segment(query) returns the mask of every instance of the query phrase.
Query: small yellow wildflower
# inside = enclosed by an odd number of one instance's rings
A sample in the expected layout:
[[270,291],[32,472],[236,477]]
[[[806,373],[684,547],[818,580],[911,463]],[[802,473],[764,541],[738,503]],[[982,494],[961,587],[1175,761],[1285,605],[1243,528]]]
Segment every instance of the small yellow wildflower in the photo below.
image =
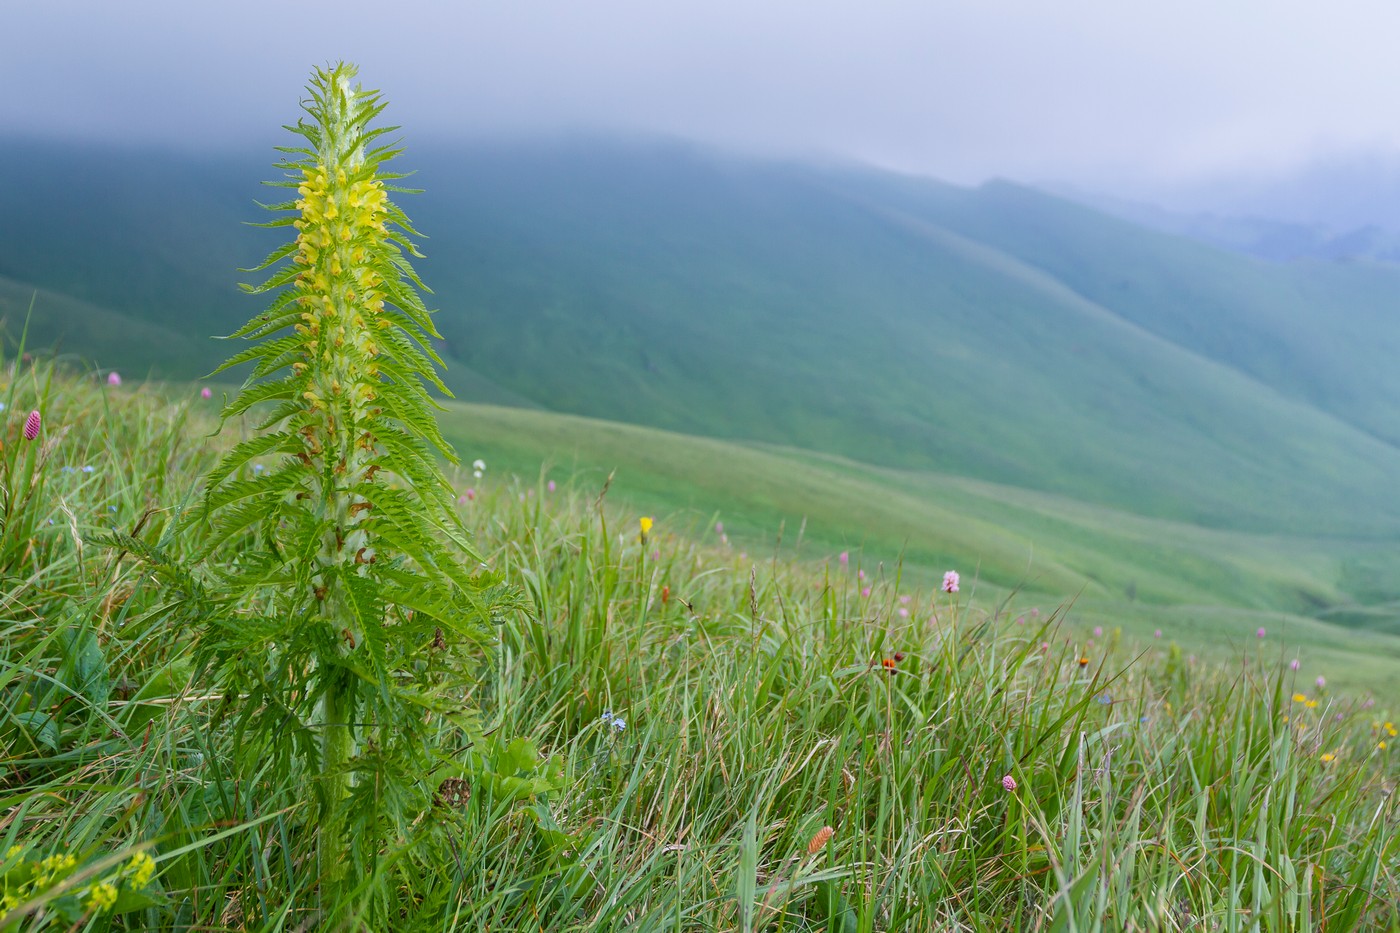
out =
[[131,873],[132,880],[137,887],[143,887],[149,882],[155,871],[155,862],[149,854],[143,852],[134,854],[126,869]]
[[1383,740],[1378,743],[1377,749],[1381,750],[1386,749],[1387,743]]
[[1325,753],[1320,758],[1321,762],[1325,763],[1329,763],[1335,760],[1336,756],[1332,753]]
[[75,867],[76,863],[76,858],[70,854],[56,854],[47,857],[37,863],[32,883],[35,889],[44,889],[54,882],[59,874]]
[[22,853],[24,847],[16,845],[8,849],[4,858],[7,860],[14,858]]
[[651,530],[654,524],[653,519],[647,515],[640,518],[639,523],[642,536],[645,537]]
[[1301,693],[1295,693],[1292,698],[1293,702],[1297,703],[1302,702],[1306,702],[1307,698],[1305,694]]
[[1317,707],[1319,701],[1315,700],[1308,700],[1305,704],[1306,708],[1311,709]]
[[98,911],[110,908],[116,903],[118,895],[117,887],[109,883],[104,882],[89,888],[89,895],[85,905],[90,911]]
[[57,854],[47,857],[40,862],[40,869],[46,872],[52,872],[74,868],[76,864],[76,858],[70,854],[66,854],[60,855]]
[[1384,727],[1387,734],[1391,737],[1397,737],[1397,730],[1393,723],[1389,722],[1386,722]]

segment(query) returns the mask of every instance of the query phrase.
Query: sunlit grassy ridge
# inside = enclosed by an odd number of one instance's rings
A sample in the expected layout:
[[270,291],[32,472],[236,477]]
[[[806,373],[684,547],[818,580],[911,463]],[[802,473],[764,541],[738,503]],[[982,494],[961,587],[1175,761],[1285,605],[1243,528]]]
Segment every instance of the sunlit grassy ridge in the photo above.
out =
[[[1095,633],[1051,603],[1001,605],[972,590],[972,567],[950,554],[963,586],[950,594],[862,559],[788,562],[697,537],[675,530],[688,516],[657,514],[649,537],[615,499],[632,481],[621,472],[600,507],[596,473],[513,481],[491,463],[461,508],[485,562],[525,589],[530,609],[500,620],[498,651],[481,657],[471,703],[505,735],[526,736],[566,762],[564,790],[546,795],[511,792],[505,773],[481,771],[419,815],[409,844],[387,851],[381,875],[360,879],[347,908],[410,929],[647,930],[1399,929],[1400,845],[1395,835],[1393,711],[1289,669],[1270,634],[1215,665],[1163,641]],[[128,388],[110,389],[92,377],[51,379],[44,364],[8,370],[4,437],[3,640],[0,644],[0,784],[8,807],[0,828],[5,928],[302,929],[323,917],[309,841],[287,828],[303,773],[271,764],[249,787],[229,780],[237,729],[218,717],[222,687],[189,669],[185,660],[200,634],[197,607],[181,606],[130,557],[91,542],[109,526],[175,552],[199,543],[201,528],[173,524],[207,463],[205,415]],[[34,407],[46,415],[39,440],[23,441],[19,426]],[[154,857],[155,874],[143,882],[137,849]],[[469,763],[470,749],[443,749]]]

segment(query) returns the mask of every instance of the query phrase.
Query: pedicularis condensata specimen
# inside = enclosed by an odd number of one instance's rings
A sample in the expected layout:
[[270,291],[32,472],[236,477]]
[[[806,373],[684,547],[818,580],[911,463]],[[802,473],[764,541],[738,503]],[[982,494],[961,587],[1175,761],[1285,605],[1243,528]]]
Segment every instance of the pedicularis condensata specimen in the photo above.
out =
[[434,455],[453,456],[438,428],[427,385],[444,391],[430,339],[437,336],[407,256],[417,256],[408,219],[392,202],[384,164],[401,150],[378,142],[389,129],[368,126],[384,107],[378,95],[354,85],[355,68],[342,64],[314,73],[303,120],[288,128],[303,139],[279,165],[297,198],[270,207],[282,215],[265,226],[293,228],[296,236],[257,268],[271,270],[266,281],[248,291],[275,295],[269,307],[232,336],[257,341],[220,368],[252,363],[252,373],[222,417],[254,416],[255,434],[229,451],[208,479],[204,507],[217,541],[240,541],[237,554],[209,554],[211,565],[222,566],[224,591],[240,593],[242,611],[215,625],[205,640],[206,660],[240,696],[242,744],[256,760],[307,769],[318,791],[317,842],[323,880],[336,902],[357,873],[371,870],[388,839],[399,839],[431,803],[426,773],[439,758],[445,734],[465,748],[473,728],[460,709],[461,689],[451,689],[492,634],[491,619],[510,594],[482,572],[454,510],[452,491]]

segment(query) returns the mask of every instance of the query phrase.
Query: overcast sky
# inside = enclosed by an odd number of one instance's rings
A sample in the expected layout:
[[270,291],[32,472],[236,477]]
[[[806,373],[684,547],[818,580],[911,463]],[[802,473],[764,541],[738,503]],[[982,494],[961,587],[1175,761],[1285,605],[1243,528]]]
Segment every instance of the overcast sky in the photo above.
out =
[[1151,192],[1223,175],[1280,175],[1314,159],[1350,152],[1389,153],[1400,149],[1400,4],[1393,0],[863,0],[510,0],[439,2],[340,0],[180,0],[0,0],[0,132],[211,146],[276,144],[279,124],[293,122],[310,67],[340,58],[358,63],[364,84],[382,89],[406,138],[564,129],[610,129],[671,134],[751,152],[849,157],[963,183],[998,175],[1030,181],[1060,180],[1120,193]]

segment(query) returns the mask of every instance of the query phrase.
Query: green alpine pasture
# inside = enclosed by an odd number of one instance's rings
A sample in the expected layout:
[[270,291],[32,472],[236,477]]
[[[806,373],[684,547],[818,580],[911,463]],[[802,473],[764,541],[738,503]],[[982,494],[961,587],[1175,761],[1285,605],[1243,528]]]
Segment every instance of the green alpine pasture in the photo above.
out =
[[[63,371],[44,361],[4,364],[3,510],[4,638],[0,645],[3,929],[308,930],[335,916],[376,929],[647,930],[1262,930],[1399,928],[1393,700],[1313,680],[1322,671],[1314,648],[1275,631],[1193,659],[1176,631],[1160,641],[1111,630],[1096,638],[1077,608],[982,582],[966,556],[940,553],[926,568],[959,570],[958,592],[870,555],[892,541],[842,539],[812,519],[800,545],[790,523],[776,559],[759,545],[769,515],[737,487],[728,499],[689,493],[746,476],[816,483],[855,500],[876,483],[854,465],[569,419],[518,421],[510,433],[564,451],[542,475],[529,445],[517,446],[518,479],[501,436],[520,413],[454,406],[443,420],[466,460],[490,449],[483,476],[458,475],[459,511],[482,562],[522,594],[519,608],[496,619],[496,643],[453,661],[474,685],[460,700],[509,743],[438,749],[459,783],[426,774],[418,796],[363,804],[414,810],[334,905],[323,900],[300,758],[276,759],[246,778],[236,698],[190,662],[201,646],[200,613],[128,546],[193,554],[214,545],[226,560],[255,541],[207,541],[208,526],[179,520],[197,507],[201,478],[237,432],[213,435],[218,401]],[[631,449],[607,490],[580,435]],[[686,460],[670,495],[632,470],[650,463],[655,477]],[[947,501],[996,497],[946,480]],[[42,431],[30,442],[22,431],[31,410],[43,411]],[[650,502],[650,532],[624,501]],[[1191,633],[1205,639],[1218,616],[1205,611]]]
[[[314,72],[267,225],[251,207],[262,171],[239,157],[118,152],[17,140],[0,144],[1,214],[28,218],[0,236],[0,930],[1010,931],[1400,930],[1395,741],[1400,740],[1400,422],[1396,418],[1399,271],[1383,263],[1277,265],[1211,250],[1000,181],[970,190],[846,166],[760,163],[677,146],[572,140],[431,150],[414,166],[375,124],[383,104],[344,63]],[[405,169],[432,194],[399,207]],[[197,380],[227,360],[241,386]]]

